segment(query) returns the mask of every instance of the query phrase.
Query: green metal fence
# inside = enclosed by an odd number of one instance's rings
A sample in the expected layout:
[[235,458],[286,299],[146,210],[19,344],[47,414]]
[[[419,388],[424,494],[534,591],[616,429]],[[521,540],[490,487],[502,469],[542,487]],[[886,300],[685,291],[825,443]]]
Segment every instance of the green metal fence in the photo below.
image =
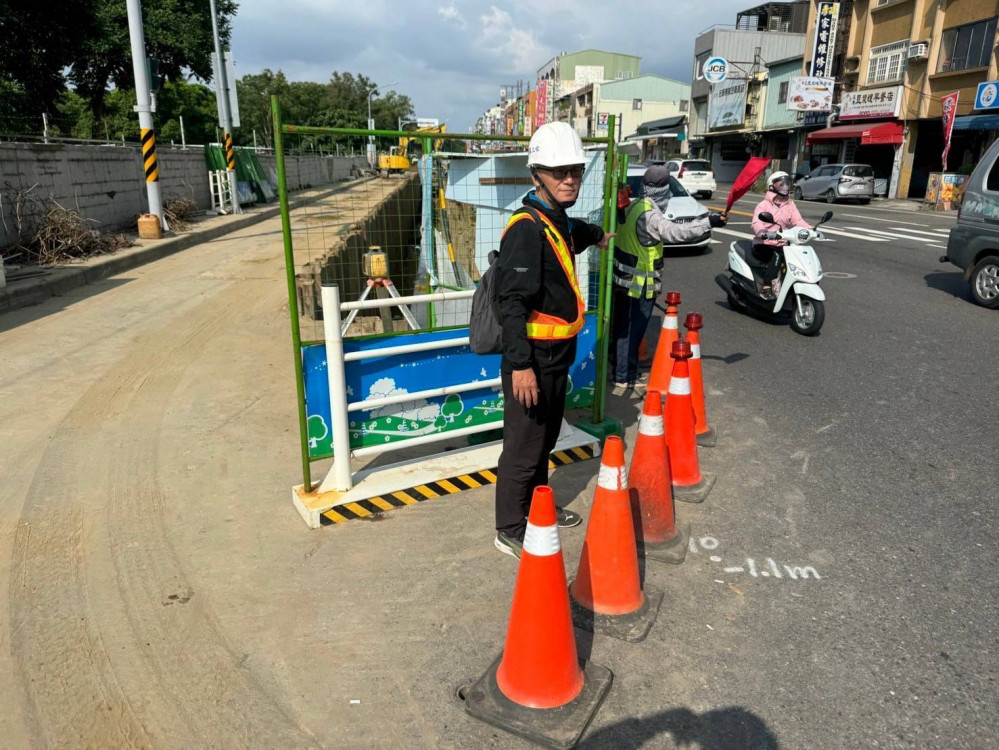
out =
[[[527,137],[474,134],[415,134],[411,132],[319,127],[283,123],[278,97],[272,97],[278,189],[281,210],[300,425],[304,487],[311,487],[309,440],[302,366],[302,348],[323,341],[322,285],[336,282],[342,302],[387,295],[411,296],[444,290],[471,290],[487,267],[489,252],[498,249],[503,228],[531,185],[526,165]],[[579,256],[577,271],[589,314],[597,317],[596,384],[589,418],[575,425],[601,437],[620,428],[605,416],[613,246],[602,253],[594,247]],[[354,164],[343,183],[293,211],[289,210],[285,150],[304,145],[331,155],[358,153],[370,139],[375,141],[381,165]],[[431,331],[468,326],[470,298],[360,311],[347,318],[344,337],[394,337],[411,330]],[[617,155],[613,137],[582,139],[590,154],[578,202],[569,212],[572,217],[601,224],[608,233],[616,231],[616,191],[627,163]],[[613,116],[607,133],[614,133]],[[410,143],[404,154],[402,138]]]

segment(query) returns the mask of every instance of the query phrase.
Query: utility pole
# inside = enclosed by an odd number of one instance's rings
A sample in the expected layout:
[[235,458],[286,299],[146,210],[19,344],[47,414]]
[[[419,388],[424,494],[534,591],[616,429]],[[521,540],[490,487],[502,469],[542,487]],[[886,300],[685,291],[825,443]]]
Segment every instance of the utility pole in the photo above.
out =
[[180,130],[182,145],[182,149],[186,149],[186,139],[184,126],[183,115],[178,115]]
[[146,57],[140,0],[126,0],[137,103],[134,109],[138,114],[141,136],[142,154],[150,213],[156,215],[164,229],[168,229],[164,221],[160,189],[151,102],[149,74]]
[[222,51],[218,25],[218,16],[216,0],[210,0],[210,9],[212,20],[213,34],[218,70],[218,79],[215,84],[219,88],[222,111],[223,143],[230,186],[231,201],[234,213],[243,213],[239,201],[237,179],[235,170],[236,164],[232,141],[232,120],[229,95],[229,85],[227,79],[226,61]]
[[44,143],[48,144],[48,136],[49,130],[47,113],[43,112],[42,114],[43,124],[43,137]]

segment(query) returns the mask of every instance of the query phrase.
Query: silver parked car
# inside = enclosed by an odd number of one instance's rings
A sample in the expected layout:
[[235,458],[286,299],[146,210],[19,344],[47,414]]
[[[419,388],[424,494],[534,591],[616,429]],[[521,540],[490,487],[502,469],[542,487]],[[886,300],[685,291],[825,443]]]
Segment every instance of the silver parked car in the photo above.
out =
[[864,204],[869,203],[874,193],[874,174],[871,166],[862,164],[832,164],[819,167],[812,171],[810,175],[798,178],[794,190],[795,200],[808,199],[824,199],[829,203],[834,203],[838,200],[851,199]]

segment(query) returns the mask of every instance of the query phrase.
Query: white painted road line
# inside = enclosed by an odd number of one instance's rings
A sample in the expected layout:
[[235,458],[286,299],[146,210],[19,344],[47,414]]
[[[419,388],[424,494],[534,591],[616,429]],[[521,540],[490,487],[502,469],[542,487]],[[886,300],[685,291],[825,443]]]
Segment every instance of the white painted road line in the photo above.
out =
[[[879,242],[886,241],[884,238],[862,235],[831,228],[824,224],[820,229],[821,232],[830,234],[841,235],[847,237],[858,239],[861,239],[872,242]],[[856,227],[851,227],[851,229],[860,229]],[[866,231],[868,230],[862,229],[860,231]]]
[[927,235],[934,238],[935,240],[939,240],[940,238],[949,236],[949,231],[944,233],[938,232],[930,232],[900,227],[889,227],[889,229],[923,235]]
[[754,239],[754,235],[749,233],[741,232],[724,228],[714,228],[711,232],[715,232],[728,235],[739,238],[746,239]]
[[895,232],[891,232],[866,228],[851,227],[849,228],[869,232],[877,236],[884,236],[894,238],[904,239],[919,243],[936,247],[943,247],[941,245],[931,242],[927,237],[917,237],[912,235],[902,234]]

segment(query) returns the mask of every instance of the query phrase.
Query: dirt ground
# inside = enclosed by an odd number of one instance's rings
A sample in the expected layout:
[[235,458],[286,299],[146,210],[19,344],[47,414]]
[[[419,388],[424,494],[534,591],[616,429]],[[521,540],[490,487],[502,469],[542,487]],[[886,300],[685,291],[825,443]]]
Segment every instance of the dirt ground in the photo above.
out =
[[[483,672],[502,646],[516,565],[492,548],[493,490],[486,487],[387,513],[382,518],[309,531],[291,505],[289,488],[300,481],[293,378],[279,220],[275,219],[0,319],[0,676],[0,735],[6,748],[293,748],[520,748],[524,743],[466,717],[454,689]],[[675,746],[669,727],[698,727],[698,712],[744,700],[716,689],[735,642],[720,647],[704,625],[739,618],[746,598],[712,582],[705,555],[692,554],[683,567],[648,567],[646,582],[666,591],[666,602],[649,640],[637,645],[581,635],[580,652],[615,670],[615,684],[586,739],[585,747]],[[586,515],[598,465],[591,461],[560,468],[552,477],[558,498]],[[732,477],[719,481],[712,504],[680,508],[685,522],[724,518],[730,493],[746,480]],[[726,435],[731,454],[764,439],[765,427],[748,420]],[[563,532],[566,563],[572,575],[582,546],[583,528]],[[617,400],[611,407],[634,433],[638,403]],[[722,421],[738,426],[745,417],[732,405],[720,407]],[[766,740],[764,729],[749,727],[747,737]],[[716,453],[706,458],[709,471],[723,459]],[[731,716],[732,727],[745,727],[745,716]],[[785,593],[774,604],[798,604]]]

